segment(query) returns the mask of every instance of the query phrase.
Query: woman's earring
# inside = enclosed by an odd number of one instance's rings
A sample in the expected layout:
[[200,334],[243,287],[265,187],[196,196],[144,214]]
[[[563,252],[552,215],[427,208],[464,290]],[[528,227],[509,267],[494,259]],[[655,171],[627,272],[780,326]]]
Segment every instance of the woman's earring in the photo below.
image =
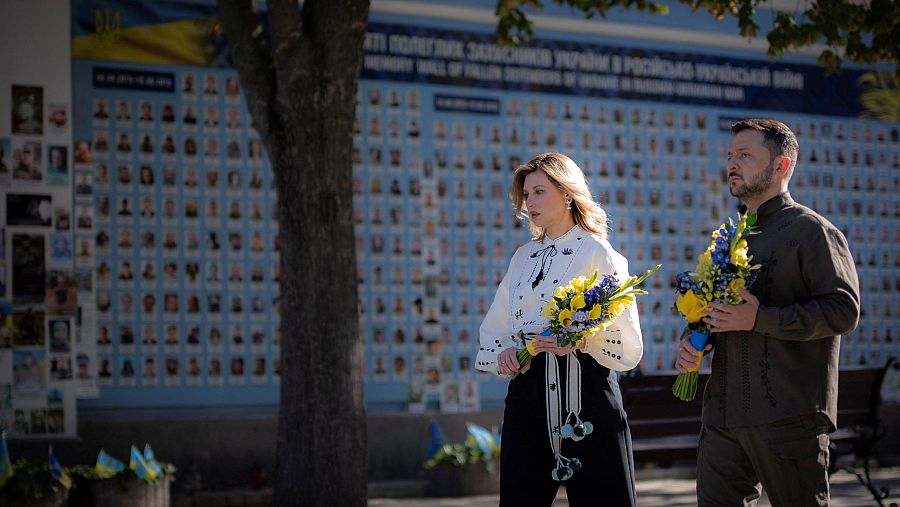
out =
[[572,209],[571,202],[572,201],[568,200],[566,202],[566,208],[567,210],[571,210]]

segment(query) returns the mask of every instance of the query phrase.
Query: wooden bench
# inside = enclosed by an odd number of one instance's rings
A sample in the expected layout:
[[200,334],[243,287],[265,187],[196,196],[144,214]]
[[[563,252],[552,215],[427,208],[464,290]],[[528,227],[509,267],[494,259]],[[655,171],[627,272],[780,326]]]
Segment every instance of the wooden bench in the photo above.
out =
[[[870,462],[874,446],[886,435],[886,427],[879,414],[882,402],[881,390],[885,376],[891,369],[900,371],[900,364],[895,357],[890,357],[883,367],[879,368],[841,371],[839,379],[838,418],[837,430],[831,434],[829,474],[841,469],[855,475],[860,483],[870,491],[879,506],[883,506],[883,500],[889,497],[889,490],[877,487],[870,478]],[[858,464],[862,466],[862,472],[857,468]],[[852,457],[849,461],[841,458]]]
[[[674,397],[671,391],[676,375],[654,375],[650,376],[626,376],[619,379],[620,386],[632,436],[634,458],[638,462],[654,462],[667,465],[673,460],[695,458],[701,424],[702,394],[709,375],[699,375],[697,396],[692,402],[683,402]],[[860,483],[868,489],[879,504],[888,496],[888,491],[873,484],[869,476],[869,466],[874,445],[885,435],[885,426],[878,416],[881,403],[880,391],[886,372],[891,368],[900,369],[900,365],[895,358],[890,358],[883,367],[857,370],[841,370],[839,377],[838,416],[837,430],[831,434],[831,450],[830,473],[842,468],[857,476]],[[850,464],[842,464],[847,456],[852,456]],[[856,464],[861,464],[863,471],[857,471]]]
[[667,466],[674,459],[695,459],[701,425],[702,393],[709,375],[699,375],[697,396],[690,402],[679,401],[672,393],[672,386],[676,380],[676,375],[653,375],[620,377],[619,382],[632,436],[633,452],[635,460],[639,462],[657,462]]

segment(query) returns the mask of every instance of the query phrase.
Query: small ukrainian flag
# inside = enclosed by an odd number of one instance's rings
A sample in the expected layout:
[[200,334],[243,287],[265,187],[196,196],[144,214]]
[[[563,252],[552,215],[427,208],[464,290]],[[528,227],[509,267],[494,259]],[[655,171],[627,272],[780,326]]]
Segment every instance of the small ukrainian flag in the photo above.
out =
[[156,459],[153,451],[149,444],[145,444],[143,455],[145,461],[148,467],[155,472],[157,476],[162,476],[162,467]]
[[447,442],[447,438],[440,424],[436,419],[432,419],[431,423],[430,438],[429,446],[426,454],[430,457],[435,455]]
[[147,463],[142,454],[136,447],[132,445],[129,467],[133,470],[138,477],[149,482],[156,480],[158,475]]
[[5,484],[7,480],[13,476],[13,470],[9,454],[6,437],[6,431],[3,431],[0,440],[0,488]]
[[480,448],[483,454],[489,456],[499,452],[499,446],[491,432],[484,428],[468,421],[466,424],[469,435],[473,438]]
[[120,461],[108,454],[102,449],[98,455],[95,470],[100,478],[110,478],[125,470],[125,465]]
[[66,474],[52,450],[52,445],[49,448],[49,460],[52,477],[61,483],[66,489],[70,489],[72,486],[72,479]]

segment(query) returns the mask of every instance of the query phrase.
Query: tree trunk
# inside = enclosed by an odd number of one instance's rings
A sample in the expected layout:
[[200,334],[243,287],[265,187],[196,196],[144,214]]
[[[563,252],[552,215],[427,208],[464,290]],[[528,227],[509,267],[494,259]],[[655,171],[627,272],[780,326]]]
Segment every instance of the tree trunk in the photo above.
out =
[[247,103],[271,160],[279,201],[279,233],[281,252],[281,385],[275,479],[275,506],[365,506],[367,481],[366,415],[363,394],[364,361],[359,326],[354,227],[352,219],[352,132],[363,38],[368,18],[368,0],[306,0],[300,10],[296,0],[269,0],[270,44],[258,32],[259,22],[251,1],[219,0],[221,21],[241,79]]

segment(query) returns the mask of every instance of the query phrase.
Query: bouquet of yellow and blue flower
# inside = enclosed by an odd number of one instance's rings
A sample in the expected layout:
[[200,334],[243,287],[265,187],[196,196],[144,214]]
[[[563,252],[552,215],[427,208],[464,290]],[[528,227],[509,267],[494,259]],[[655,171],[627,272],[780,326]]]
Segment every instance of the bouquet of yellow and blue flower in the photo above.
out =
[[[636,295],[648,293],[637,287],[662,265],[658,265],[639,276],[631,276],[621,283],[616,277],[616,273],[600,275],[596,269],[590,277],[580,276],[571,280],[567,285],[557,287],[552,297],[542,311],[542,315],[550,319],[549,327],[540,334],[547,336],[556,336],[559,347],[577,346],[584,338],[610,326],[620,314],[634,302]],[[518,350],[517,357],[519,364],[524,367],[537,353],[533,347],[533,342],[529,341],[523,349]]]
[[[753,227],[756,222],[756,215],[739,215],[737,223],[730,219],[713,231],[711,244],[700,256],[695,270],[681,273],[676,276],[677,288],[679,293],[674,306],[688,320],[688,327],[691,331],[690,342],[701,356],[709,335],[709,329],[706,323],[702,321],[709,303],[715,301],[739,304],[744,301],[737,290],[751,285],[759,265],[751,265],[746,237],[753,232]],[[693,371],[679,374],[673,387],[674,395],[684,401],[693,400],[696,394],[699,364]]]

